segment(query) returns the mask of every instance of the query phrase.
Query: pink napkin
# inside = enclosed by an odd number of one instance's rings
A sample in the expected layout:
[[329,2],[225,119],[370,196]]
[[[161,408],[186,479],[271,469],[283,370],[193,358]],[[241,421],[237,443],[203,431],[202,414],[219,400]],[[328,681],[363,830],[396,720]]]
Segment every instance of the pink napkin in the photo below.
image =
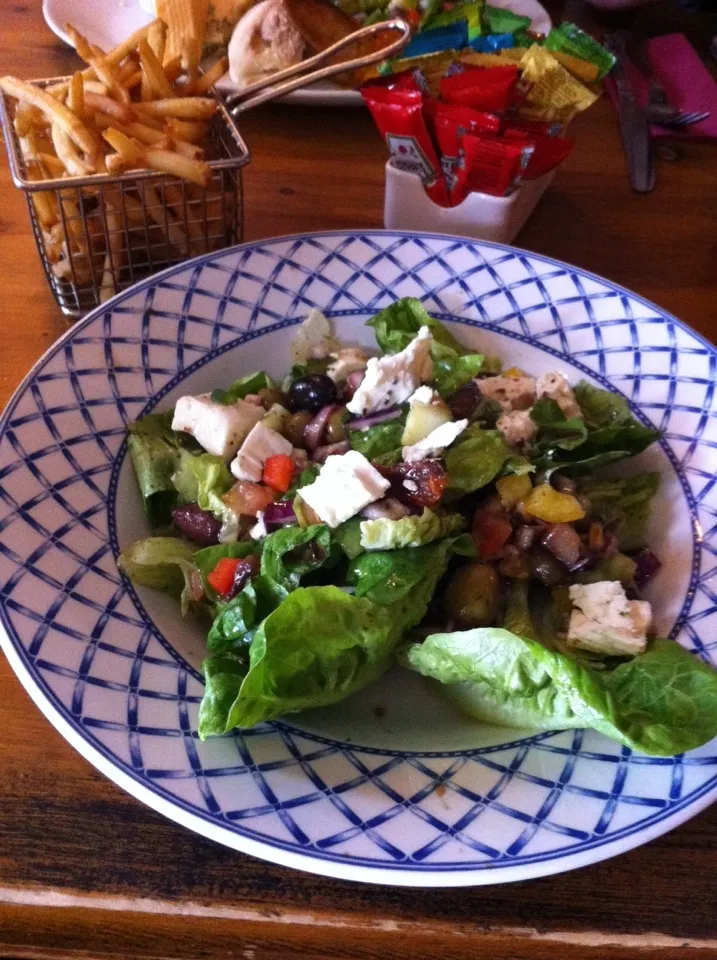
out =
[[[702,122],[679,128],[650,126],[651,137],[660,138],[717,138],[717,84],[684,34],[670,34],[651,39],[646,43],[647,52],[653,71],[665,90],[669,103],[682,111],[710,111],[710,116]],[[648,83],[634,64],[628,64],[628,75],[639,106],[643,107],[647,104]],[[615,104],[617,99],[614,81],[608,76],[604,81],[607,94]]]

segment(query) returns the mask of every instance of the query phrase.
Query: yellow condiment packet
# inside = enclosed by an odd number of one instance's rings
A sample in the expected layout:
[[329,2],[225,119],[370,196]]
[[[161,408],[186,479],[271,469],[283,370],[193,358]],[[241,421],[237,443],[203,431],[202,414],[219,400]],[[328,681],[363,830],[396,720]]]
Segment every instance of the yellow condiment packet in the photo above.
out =
[[438,96],[440,80],[444,77],[447,69],[457,56],[455,51],[442,51],[422,56],[391,61],[391,73],[397,73],[409,70],[420,69],[426,80],[431,96]]
[[532,84],[527,96],[526,107],[533,112],[537,111],[543,114],[539,119],[557,119],[568,111],[579,112],[588,108],[597,100],[598,96],[582,84],[565,69],[550,52],[537,45],[533,45],[526,52],[520,62],[523,78]]
[[550,51],[551,55],[576,78],[585,84],[592,84],[598,79],[599,73],[599,66],[595,64],[565,53],[557,51]]
[[459,60],[462,64],[478,67],[489,68],[499,66],[505,66],[509,59],[497,53],[489,53],[477,52],[470,49],[466,49],[457,53],[455,58]]

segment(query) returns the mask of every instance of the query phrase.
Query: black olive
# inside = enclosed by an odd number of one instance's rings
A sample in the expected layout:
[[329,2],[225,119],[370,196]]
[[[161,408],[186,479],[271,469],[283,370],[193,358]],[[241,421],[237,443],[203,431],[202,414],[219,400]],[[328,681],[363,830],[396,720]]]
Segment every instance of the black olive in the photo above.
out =
[[195,502],[183,506],[175,508],[172,512],[172,518],[175,525],[186,538],[203,546],[217,545],[222,523],[209,512],[201,509]]
[[335,404],[337,399],[337,391],[335,382],[325,374],[311,374],[293,382],[288,391],[287,397],[289,409],[293,412],[304,410],[315,413],[325,406]]

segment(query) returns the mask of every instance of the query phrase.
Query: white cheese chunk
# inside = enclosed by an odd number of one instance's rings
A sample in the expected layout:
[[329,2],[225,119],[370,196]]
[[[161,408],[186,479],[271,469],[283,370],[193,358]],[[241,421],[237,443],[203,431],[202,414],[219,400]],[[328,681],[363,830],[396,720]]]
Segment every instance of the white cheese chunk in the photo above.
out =
[[556,402],[567,419],[582,418],[582,412],[575,399],[573,391],[565,377],[561,373],[555,372],[539,376],[536,382],[536,391],[538,398],[546,397],[552,399]]
[[212,402],[209,393],[196,396],[183,396],[176,402],[171,429],[191,434],[206,451],[227,460],[232,458],[255,424],[265,416],[264,409],[241,400],[234,404],[226,405]]
[[429,328],[425,325],[402,352],[378,358],[369,358],[364,378],[347,406],[348,411],[357,416],[364,416],[402,403],[414,394],[423,381],[432,379],[432,363],[430,357],[432,338]]
[[255,425],[244,441],[235,458],[230,465],[230,471],[237,479],[257,482],[261,481],[266,460],[271,456],[280,455],[292,456],[293,450],[292,443],[262,422]]
[[602,581],[591,584],[570,586],[570,597],[574,608],[571,614],[567,640],[568,645],[608,655],[636,655],[645,651],[647,643],[647,633],[651,626],[652,618],[651,606],[647,601],[629,601],[620,581]]
[[260,511],[257,515],[257,523],[248,531],[252,539],[257,540],[262,539],[268,535],[268,531],[264,519],[264,511]]
[[337,383],[343,383],[351,373],[365,370],[368,362],[368,358],[360,348],[354,347],[348,347],[331,354],[332,360],[327,369],[327,375]]
[[497,430],[502,434],[506,442],[512,446],[521,447],[529,445],[538,433],[538,426],[532,419],[529,411],[518,410],[503,413],[497,420],[496,425]]
[[455,441],[468,425],[468,419],[444,423],[436,428],[425,438],[412,445],[403,447],[403,459],[407,462],[412,462],[438,456]]
[[409,405],[412,406],[415,404],[430,404],[441,399],[439,395],[431,386],[423,385],[417,389],[409,399]]
[[533,405],[535,398],[535,380],[531,377],[523,375],[515,376],[502,375],[490,377],[476,381],[479,390],[482,395],[498,403],[504,411],[525,410]]
[[382,498],[391,485],[373,466],[365,456],[357,451],[352,450],[340,456],[329,456],[322,467],[316,480],[311,484],[301,488],[300,497],[318,516],[327,525],[334,528],[354,516],[371,503]]
[[331,334],[331,328],[328,320],[318,309],[312,309],[302,323],[295,336],[292,346],[292,362],[299,365],[305,365],[309,359],[322,359],[327,357],[338,348],[338,344]]

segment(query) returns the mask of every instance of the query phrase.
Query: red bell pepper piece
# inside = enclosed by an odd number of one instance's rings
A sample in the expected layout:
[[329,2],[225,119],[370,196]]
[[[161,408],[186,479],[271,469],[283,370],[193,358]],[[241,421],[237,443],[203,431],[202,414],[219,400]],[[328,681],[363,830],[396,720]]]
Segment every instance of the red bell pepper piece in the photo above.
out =
[[264,483],[276,491],[283,493],[287,492],[291,485],[295,467],[293,459],[287,455],[275,455],[267,458],[265,462],[263,474],[262,478]]
[[232,588],[236,571],[240,562],[240,558],[232,558],[226,557],[220,559],[215,567],[207,576],[207,581],[212,588],[218,595],[222,596],[229,593]]
[[512,526],[510,520],[503,516],[488,511],[484,509],[478,509],[474,516],[472,534],[476,547],[481,558],[485,560],[490,560],[498,558],[502,549],[512,534]]

